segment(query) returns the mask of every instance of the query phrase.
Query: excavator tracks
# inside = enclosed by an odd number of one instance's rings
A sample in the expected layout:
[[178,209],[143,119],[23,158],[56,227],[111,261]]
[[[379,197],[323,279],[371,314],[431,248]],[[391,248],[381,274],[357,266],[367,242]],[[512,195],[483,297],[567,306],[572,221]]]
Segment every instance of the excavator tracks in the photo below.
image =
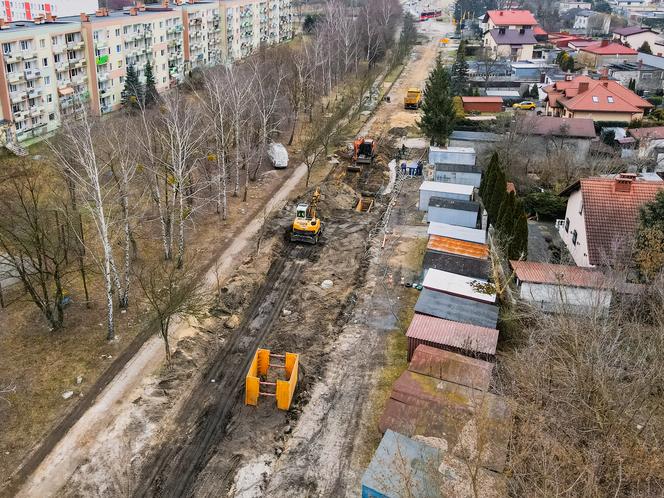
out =
[[176,425],[180,428],[193,427],[188,433],[170,439],[156,453],[153,462],[149,463],[134,496],[145,497],[181,497],[191,495],[198,475],[205,467],[224,436],[235,407],[242,397],[244,379],[256,349],[261,346],[276,321],[293,286],[297,283],[303,267],[318,246],[291,244],[286,247],[283,254],[272,263],[264,283],[256,293],[247,311],[243,322],[217,354],[209,369],[182,407]]

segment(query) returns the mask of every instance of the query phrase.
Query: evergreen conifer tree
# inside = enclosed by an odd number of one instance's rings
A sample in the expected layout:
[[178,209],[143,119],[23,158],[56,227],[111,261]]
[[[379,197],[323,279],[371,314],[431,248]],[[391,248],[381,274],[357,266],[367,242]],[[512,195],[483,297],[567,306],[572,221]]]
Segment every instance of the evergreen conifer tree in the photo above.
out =
[[515,207],[516,197],[514,192],[510,192],[503,201],[500,207],[496,222],[496,229],[501,232],[507,237],[511,236],[515,220]]
[[443,65],[440,55],[436,61],[436,65],[429,75],[423,94],[422,108],[422,117],[418,124],[423,133],[430,139],[430,144],[444,146],[449,136],[453,131],[455,120],[455,111],[451,93],[450,92],[450,77],[449,72]]
[[652,51],[648,41],[644,41],[640,48],[639,47],[638,51],[643,53],[652,55]]
[[468,78],[469,70],[466,58],[466,41],[461,41],[458,48],[456,58],[451,70],[451,90],[453,96],[462,96],[466,93],[468,85]]
[[144,102],[146,107],[150,107],[157,102],[159,98],[154,77],[152,64],[149,60],[145,67],[145,79],[144,98]]
[[[479,194],[483,202],[486,202],[485,197],[487,190],[487,185],[488,185],[492,175],[495,175],[495,171],[499,163],[499,159],[498,155],[495,151],[491,157],[489,164],[486,169],[482,177],[479,188]],[[491,181],[495,181],[495,178],[491,180]]]
[[513,235],[508,248],[507,253],[509,259],[517,259],[521,258],[526,259],[528,250],[528,227],[526,214],[522,211],[516,221],[513,233]]
[[507,185],[505,173],[499,166],[496,175],[496,179],[493,186],[489,203],[487,210],[489,217],[491,223],[496,224],[500,208],[500,207],[507,196],[507,190],[506,192]]
[[122,105],[128,108],[138,108],[143,98],[143,87],[141,84],[134,66],[128,66],[127,69],[124,88],[122,94]]

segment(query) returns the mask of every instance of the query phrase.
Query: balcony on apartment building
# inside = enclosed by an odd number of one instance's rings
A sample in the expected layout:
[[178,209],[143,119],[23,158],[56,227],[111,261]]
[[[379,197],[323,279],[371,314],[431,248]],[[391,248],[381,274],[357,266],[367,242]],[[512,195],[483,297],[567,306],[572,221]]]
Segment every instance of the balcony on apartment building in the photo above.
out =
[[24,72],[25,79],[28,80],[34,80],[41,77],[41,71],[38,69],[26,69]]
[[27,95],[29,99],[35,98],[40,96],[41,95],[43,91],[43,87],[41,86],[35,86],[37,87],[29,88],[27,90]]
[[21,71],[14,71],[9,73],[8,72],[7,78],[10,84],[11,83],[16,83],[20,81],[24,81],[25,79],[24,73]]
[[171,26],[167,28],[167,34],[170,34],[179,33],[183,31],[183,26],[179,24],[180,25]]
[[77,39],[66,43],[66,48],[69,50],[78,50],[83,48],[84,46],[84,41],[82,40]]
[[17,104],[23,101],[27,98],[27,89],[23,89],[12,92],[10,92],[9,97],[10,95],[10,100],[12,104]]

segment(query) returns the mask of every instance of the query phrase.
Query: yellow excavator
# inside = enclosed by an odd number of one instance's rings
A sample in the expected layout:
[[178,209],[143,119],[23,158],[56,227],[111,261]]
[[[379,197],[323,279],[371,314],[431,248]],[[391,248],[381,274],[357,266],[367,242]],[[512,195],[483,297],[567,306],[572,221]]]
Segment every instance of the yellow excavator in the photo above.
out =
[[303,242],[313,244],[317,244],[322,231],[322,224],[317,215],[317,204],[320,198],[320,188],[316,188],[312,196],[310,203],[299,203],[296,208],[296,215],[292,225],[290,236],[291,242]]

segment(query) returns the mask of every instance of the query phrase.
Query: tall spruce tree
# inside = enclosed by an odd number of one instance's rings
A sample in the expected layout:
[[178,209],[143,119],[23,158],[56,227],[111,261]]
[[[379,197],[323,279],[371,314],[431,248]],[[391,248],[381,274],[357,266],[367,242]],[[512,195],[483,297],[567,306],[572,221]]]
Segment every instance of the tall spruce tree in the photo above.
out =
[[[479,194],[483,202],[485,202],[485,197],[487,190],[487,186],[492,175],[495,175],[495,171],[499,164],[499,158],[498,153],[494,152],[491,157],[489,164],[486,169],[482,176],[479,188]],[[494,179],[491,181],[495,181],[495,177]]]
[[501,204],[496,223],[496,229],[507,237],[511,236],[514,227],[515,219],[515,212],[516,196],[514,192],[510,192]]
[[422,108],[422,117],[418,124],[423,133],[430,139],[430,144],[444,146],[453,130],[455,122],[455,111],[450,88],[450,72],[445,68],[439,54],[434,68],[429,75],[423,95]]
[[526,214],[522,210],[515,223],[512,238],[508,247],[507,254],[509,259],[526,259],[528,251],[528,227]]
[[500,166],[496,174],[496,179],[493,186],[489,204],[487,210],[489,217],[491,223],[496,224],[500,208],[500,207],[507,196],[507,183],[505,173]]
[[466,41],[461,41],[458,48],[456,58],[451,70],[451,91],[454,96],[463,96],[467,91],[468,86],[469,70],[466,58]]
[[153,67],[150,61],[148,61],[145,67],[145,79],[144,98],[144,102],[146,107],[150,107],[156,103],[159,98],[158,93],[156,88],[156,84],[153,72]]
[[133,65],[127,67],[127,69],[124,88],[122,94],[122,105],[128,108],[139,108],[143,98],[143,87],[140,81],[137,73]]

